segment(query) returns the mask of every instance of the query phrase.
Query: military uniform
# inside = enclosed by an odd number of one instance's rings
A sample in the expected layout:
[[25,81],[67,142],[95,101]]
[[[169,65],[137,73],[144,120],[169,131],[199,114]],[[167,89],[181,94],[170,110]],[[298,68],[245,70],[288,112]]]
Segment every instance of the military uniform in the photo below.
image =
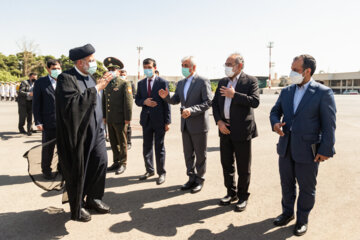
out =
[[[108,132],[111,146],[113,153],[113,158],[114,164],[120,166],[116,168],[108,169],[109,170],[118,170],[121,166],[126,167],[127,161],[127,124],[125,124],[125,121],[131,121],[132,111],[132,104],[133,100],[132,93],[132,88],[130,82],[121,79],[117,77],[110,82],[103,92],[103,107],[104,117],[108,126]],[[114,58],[106,58],[104,61],[104,65],[108,68],[114,67],[117,68],[121,68],[123,67],[122,63],[118,60]]]

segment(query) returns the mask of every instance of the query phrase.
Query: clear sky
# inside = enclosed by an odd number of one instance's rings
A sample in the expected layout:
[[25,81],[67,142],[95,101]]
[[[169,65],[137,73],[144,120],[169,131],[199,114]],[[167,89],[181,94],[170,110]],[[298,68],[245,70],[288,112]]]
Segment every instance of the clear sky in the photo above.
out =
[[137,74],[137,45],[144,46],[140,58],[151,57],[157,61],[161,75],[181,75],[181,58],[190,54],[197,58],[199,74],[211,78],[224,76],[223,64],[230,53],[239,52],[245,57],[245,72],[252,75],[268,75],[268,51],[266,47],[269,41],[273,41],[275,46],[273,50],[274,71],[280,75],[288,75],[293,57],[303,53],[313,54],[318,63],[317,71],[334,72],[360,71],[360,29],[360,1],[356,0],[335,1],[331,0],[305,0],[301,1],[289,0],[254,0],[250,1],[238,0],[184,0],[180,1],[170,0],[104,0],[73,0],[51,1],[35,0],[31,1],[25,0],[0,0],[0,52],[7,55],[17,53],[19,49],[16,43],[24,38],[36,42],[39,46],[38,54],[46,55],[50,54],[58,57],[62,54],[67,55],[70,48],[90,43],[96,48],[96,58],[101,61],[106,57],[111,56],[117,57],[123,61],[129,74]]

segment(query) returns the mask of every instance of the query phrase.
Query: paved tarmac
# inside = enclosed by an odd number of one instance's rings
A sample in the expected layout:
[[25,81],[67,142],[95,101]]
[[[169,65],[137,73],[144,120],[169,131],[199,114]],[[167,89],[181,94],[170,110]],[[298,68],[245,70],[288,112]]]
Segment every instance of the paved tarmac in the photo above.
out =
[[[187,181],[180,130],[179,106],[172,106],[172,124],[169,132],[166,136],[166,159],[167,179],[163,185],[157,186],[154,178],[138,182],[137,177],[145,172],[142,154],[142,136],[139,121],[140,108],[134,105],[133,134],[133,146],[129,153],[128,168],[123,175],[108,174],[104,199],[112,208],[111,214],[103,215],[92,215],[92,222],[82,223],[70,220],[69,205],[61,205],[61,194],[57,192],[45,192],[33,184],[27,173],[27,162],[22,156],[24,152],[41,142],[41,133],[28,136],[18,134],[17,129],[18,119],[16,102],[0,102],[0,239],[119,239],[185,239],[198,240],[221,239],[268,240],[298,239],[292,235],[294,221],[282,228],[274,227],[272,223],[274,217],[281,213],[281,196],[277,157],[275,146],[278,138],[271,130],[268,118],[271,107],[277,99],[277,95],[262,95],[260,107],[254,112],[260,136],[253,140],[253,157],[250,190],[251,194],[246,212],[238,213],[233,211],[234,205],[223,207],[218,206],[218,200],[226,194],[219,157],[219,140],[216,126],[211,115],[211,128],[208,138],[208,159],[205,185],[202,191],[196,194],[180,191],[179,187]],[[309,220],[309,231],[300,239],[333,240],[360,240],[360,162],[360,96],[336,96],[337,109],[336,156],[320,166],[318,179],[316,203]],[[112,161],[112,154],[108,143],[109,166]]]

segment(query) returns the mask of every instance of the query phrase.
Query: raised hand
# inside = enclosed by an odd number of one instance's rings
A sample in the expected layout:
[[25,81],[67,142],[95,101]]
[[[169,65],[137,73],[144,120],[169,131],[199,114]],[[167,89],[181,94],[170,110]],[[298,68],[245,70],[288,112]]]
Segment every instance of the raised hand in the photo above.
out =
[[164,99],[165,98],[168,96],[169,92],[167,88],[164,90],[165,89],[160,89],[158,92],[159,96]]

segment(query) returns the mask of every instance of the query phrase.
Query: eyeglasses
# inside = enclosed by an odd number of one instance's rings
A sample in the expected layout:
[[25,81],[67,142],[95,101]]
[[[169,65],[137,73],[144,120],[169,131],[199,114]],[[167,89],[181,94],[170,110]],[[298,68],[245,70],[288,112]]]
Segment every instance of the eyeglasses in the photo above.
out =
[[237,64],[227,63],[226,63],[222,66],[227,67],[233,67]]

